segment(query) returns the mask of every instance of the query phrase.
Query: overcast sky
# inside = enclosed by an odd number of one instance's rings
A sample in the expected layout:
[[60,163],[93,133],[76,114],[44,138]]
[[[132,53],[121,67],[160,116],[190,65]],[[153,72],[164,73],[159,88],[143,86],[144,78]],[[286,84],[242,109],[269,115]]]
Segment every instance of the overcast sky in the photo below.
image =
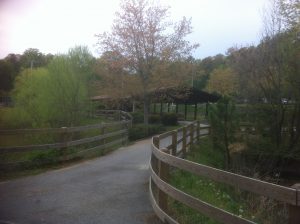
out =
[[[45,53],[65,53],[70,48],[76,45],[87,45],[95,56],[98,56],[95,45],[97,41],[94,35],[105,31],[109,31],[114,17],[114,13],[118,10],[119,0],[111,0],[107,1],[95,0],[0,0],[0,59],[11,53],[22,53],[29,48],[36,48]],[[193,33],[188,38],[190,41],[199,43],[200,47],[194,53],[195,58],[202,58],[215,55],[219,53],[225,53],[228,48],[237,45],[257,44],[262,26],[262,11],[268,0],[161,0],[162,4],[171,6],[171,18],[175,21],[180,19],[184,16],[192,18]]]

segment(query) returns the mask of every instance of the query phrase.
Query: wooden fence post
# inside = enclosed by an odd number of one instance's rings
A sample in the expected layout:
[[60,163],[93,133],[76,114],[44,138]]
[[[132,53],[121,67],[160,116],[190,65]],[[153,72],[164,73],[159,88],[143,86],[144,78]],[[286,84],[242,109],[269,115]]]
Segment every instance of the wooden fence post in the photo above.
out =
[[[157,173],[158,173],[158,160],[152,153],[152,160],[151,158],[153,170]],[[159,141],[160,141],[158,137],[159,136],[154,136],[153,139],[153,143],[155,147],[159,149],[159,143],[160,145]]]
[[197,121],[197,142],[201,141],[200,140],[200,121]]
[[[169,165],[159,160],[158,163],[158,175],[163,181],[168,182],[169,176]],[[163,211],[167,212],[168,206],[168,195],[164,192],[160,190],[158,192],[158,202],[159,206]],[[168,149],[162,149],[162,151],[168,153]]]
[[126,121],[124,124],[124,128],[128,131],[124,133],[125,139],[127,140],[124,141],[124,145],[127,145],[129,142],[129,124],[130,126],[129,122],[127,123]]
[[187,128],[185,127],[183,127],[182,140],[183,138],[182,143],[182,148],[183,158],[187,157],[186,156],[186,149],[187,137],[186,133],[187,135]]
[[[103,127],[101,129],[101,135],[104,135],[105,133],[105,129],[107,128]],[[102,143],[104,146],[106,142],[105,137],[102,141]]]
[[173,131],[172,134],[172,155],[176,156],[177,152],[177,131]]
[[292,188],[296,189],[297,191],[296,197],[296,201],[297,205],[289,205],[289,224],[299,224],[300,222],[300,183],[292,186]]
[[193,122],[190,126],[190,147],[193,143],[194,131],[194,124]]
[[154,136],[153,139],[153,143],[155,147],[159,149],[160,145],[160,141],[158,136]]
[[197,120],[197,114],[198,112],[197,107],[197,103],[195,103],[194,107],[195,105],[194,110],[194,120]]
[[[153,168],[154,170],[162,180],[167,181],[168,181],[169,175],[169,165],[163,162],[158,159],[152,154],[152,160],[151,158]],[[166,211],[168,206],[168,198],[167,194],[162,191],[158,189],[157,199],[159,207],[163,210]],[[160,140],[159,140],[158,136],[154,136],[156,137],[153,137],[153,143],[155,147],[159,149]],[[168,153],[168,149],[162,149],[162,151]]]
[[61,135],[61,140],[62,146],[60,154],[61,155],[63,156],[63,160],[67,159],[65,158],[66,154],[66,150],[68,147],[68,136],[67,127],[61,127],[62,130]]

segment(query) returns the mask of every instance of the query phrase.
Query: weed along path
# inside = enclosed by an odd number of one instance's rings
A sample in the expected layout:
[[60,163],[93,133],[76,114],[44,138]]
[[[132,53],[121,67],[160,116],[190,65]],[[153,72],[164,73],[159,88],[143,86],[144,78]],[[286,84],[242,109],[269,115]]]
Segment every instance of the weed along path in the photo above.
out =
[[97,224],[134,224],[147,223],[152,224],[159,223],[154,214],[151,207],[148,195],[148,182],[149,176],[148,165],[151,151],[150,146],[150,138],[136,143],[127,147],[124,147],[108,155],[73,166],[58,170],[51,171],[38,175],[0,183],[0,223],[19,224],[51,223],[56,224],[60,223],[69,224]]

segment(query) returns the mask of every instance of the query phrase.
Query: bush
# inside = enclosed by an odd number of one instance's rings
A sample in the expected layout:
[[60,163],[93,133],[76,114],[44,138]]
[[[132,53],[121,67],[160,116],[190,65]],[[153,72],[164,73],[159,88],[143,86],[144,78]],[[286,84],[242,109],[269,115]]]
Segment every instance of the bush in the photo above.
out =
[[[13,92],[14,108],[17,111],[12,114],[17,118],[15,122],[20,120],[19,128],[29,123],[28,128],[39,128],[51,126],[51,127],[72,126],[79,125],[82,119],[86,117],[89,110],[88,103],[88,85],[90,77],[93,73],[91,67],[94,62],[93,56],[88,51],[87,47],[77,47],[70,50],[68,54],[64,55],[55,56],[51,62],[46,67],[33,69],[25,69],[17,77],[15,81],[15,87]],[[18,119],[20,113],[22,116],[22,120]]]
[[177,116],[177,120],[182,121],[186,120],[185,119],[185,115],[182,113],[178,113]]
[[151,114],[149,117],[149,123],[152,124],[159,124],[161,122],[161,118],[160,115],[156,114]]
[[133,121],[132,119],[133,124],[139,124],[144,122],[144,114],[141,112],[132,112],[131,114],[133,119]]
[[178,121],[177,116],[175,113],[166,113],[168,114],[163,114],[161,120],[162,124],[167,126],[170,125],[177,125]]
[[230,164],[230,151],[229,146],[234,140],[235,133],[237,129],[238,125],[238,121],[235,108],[235,102],[230,98],[225,96],[219,99],[217,103],[213,105],[210,105],[209,110],[209,121],[211,125],[211,134],[213,142],[215,147],[220,149],[224,151],[225,155],[225,160],[226,164],[225,165],[226,169],[228,169]]
[[133,127],[129,129],[129,140],[133,141],[134,140],[145,138],[161,132],[164,131],[164,127],[161,125],[151,125],[137,124],[139,125],[134,125]]
[[31,160],[33,166],[38,167],[46,166],[48,165],[52,165],[58,163],[58,160],[61,155],[61,151],[57,150],[49,150],[51,151],[44,152],[40,152],[36,154],[33,154],[30,160]]

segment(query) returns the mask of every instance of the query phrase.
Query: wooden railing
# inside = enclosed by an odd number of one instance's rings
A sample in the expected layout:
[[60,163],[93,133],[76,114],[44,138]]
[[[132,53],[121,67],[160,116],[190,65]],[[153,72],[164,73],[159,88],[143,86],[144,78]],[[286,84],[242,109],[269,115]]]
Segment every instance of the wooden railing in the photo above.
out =
[[[109,111],[98,111],[96,116],[102,115],[111,117],[113,121],[108,123],[102,123],[90,125],[74,127],[49,128],[35,129],[0,130],[0,136],[8,138],[12,136],[15,139],[20,137],[27,138],[34,138],[35,135],[52,136],[51,143],[18,145],[10,146],[0,146],[0,156],[3,158],[8,157],[13,154],[18,158],[18,153],[21,154],[33,152],[37,154],[40,152],[46,152],[50,150],[55,150],[59,151],[57,161],[61,162],[70,160],[81,157],[88,153],[102,150],[120,144],[122,144],[128,141],[128,130],[132,123],[132,118],[130,114],[122,111]],[[30,166],[32,163],[32,159],[15,161],[5,161],[5,159],[0,161],[0,170],[12,170]]]
[[[250,221],[200,200],[174,187],[168,183],[170,174],[170,166],[186,171],[199,176],[209,178],[215,181],[233,186],[243,190],[274,199],[289,204],[289,224],[300,224],[300,184],[295,185],[291,188],[278,185],[251,178],[225,171],[192,162],[184,159],[189,146],[195,141],[199,140],[201,136],[209,134],[210,127],[200,127],[200,122],[194,122],[191,125],[153,137],[152,142],[152,152],[150,164],[150,179],[149,186],[150,198],[154,211],[161,220],[166,223],[178,224],[178,222],[168,214],[168,196],[180,202],[206,216],[225,224],[254,224],[254,222]],[[156,189],[155,194],[153,189]]]

